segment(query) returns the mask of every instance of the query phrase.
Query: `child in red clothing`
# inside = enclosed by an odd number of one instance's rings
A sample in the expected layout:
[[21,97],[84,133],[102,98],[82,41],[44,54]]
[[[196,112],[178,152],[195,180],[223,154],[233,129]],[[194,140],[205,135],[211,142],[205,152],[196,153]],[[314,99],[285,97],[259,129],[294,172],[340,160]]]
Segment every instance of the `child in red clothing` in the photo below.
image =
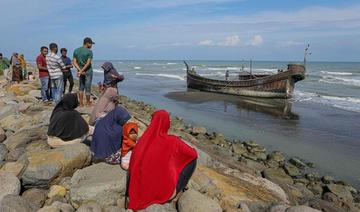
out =
[[121,167],[126,170],[127,170],[129,166],[132,149],[135,147],[138,137],[138,126],[136,123],[132,122],[127,122],[123,127],[123,138],[121,150]]

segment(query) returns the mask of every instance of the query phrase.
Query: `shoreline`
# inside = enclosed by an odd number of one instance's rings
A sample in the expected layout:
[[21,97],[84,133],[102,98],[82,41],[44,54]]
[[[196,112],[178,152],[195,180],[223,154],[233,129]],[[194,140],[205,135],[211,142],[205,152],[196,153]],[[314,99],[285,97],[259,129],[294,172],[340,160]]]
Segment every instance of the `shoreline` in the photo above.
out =
[[[279,152],[268,153],[265,148],[252,141],[232,141],[228,139],[221,133],[208,132],[206,128],[197,125],[189,126],[180,118],[172,116],[171,133],[178,135],[197,149],[199,153],[199,166],[188,186],[193,190],[198,191],[203,195],[217,202],[223,210],[230,211],[239,209],[243,211],[247,207],[255,211],[265,211],[276,205],[282,205],[286,207],[293,205],[305,205],[319,209],[323,208],[334,209],[325,211],[360,210],[360,195],[357,190],[345,182],[336,180],[329,176],[320,176],[311,168],[312,164],[307,163],[298,158],[286,159],[283,153]],[[9,104],[9,97],[22,102],[16,111],[9,109],[6,115],[2,112],[0,118],[2,126],[4,120],[11,121],[5,117],[17,115],[22,121],[33,120],[32,126],[36,125],[46,126],[52,106],[42,105],[35,100],[37,87],[36,82],[32,83],[8,86],[2,82],[2,88],[8,90],[1,95],[0,101],[3,111]],[[144,130],[155,108],[147,103],[132,100],[125,96],[120,96],[120,104],[129,110],[132,115],[141,123],[141,130]],[[21,128],[12,122],[11,126],[7,123],[13,130],[6,129],[4,133],[6,139],[0,143],[5,142],[8,149],[16,150],[15,146],[9,141],[10,137],[19,136],[19,132],[32,124],[25,122]],[[36,150],[47,151],[54,151],[47,148],[43,140],[41,136],[16,146],[30,149],[29,144]],[[27,157],[30,152],[24,151],[14,163],[28,160],[18,175],[20,180],[32,164],[31,158]],[[75,208],[82,205],[71,198],[71,187],[70,185],[68,202]],[[91,112],[89,108],[80,108],[79,111],[87,118]],[[61,180],[57,181],[48,180],[47,187],[59,184]],[[82,167],[75,167],[75,170],[82,170],[96,165],[86,164]],[[4,166],[11,161],[0,162],[0,174]],[[32,144],[37,138],[43,142],[38,146]],[[74,172],[63,174],[70,178]],[[35,121],[40,114],[42,120]],[[10,93],[17,93],[15,97]],[[232,186],[236,191],[231,190]]]

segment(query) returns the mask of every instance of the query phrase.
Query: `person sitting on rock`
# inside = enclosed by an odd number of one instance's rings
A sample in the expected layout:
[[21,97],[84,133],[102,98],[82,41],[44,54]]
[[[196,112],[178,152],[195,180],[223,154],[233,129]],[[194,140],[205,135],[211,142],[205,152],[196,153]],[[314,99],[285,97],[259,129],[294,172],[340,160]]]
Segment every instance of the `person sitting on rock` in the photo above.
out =
[[168,131],[170,127],[170,120],[169,113],[163,109],[152,113],[152,119],[150,124],[139,140],[132,152],[129,168],[129,179],[127,191],[129,202],[128,208],[135,210],[141,210],[153,204],[163,204],[175,198],[178,193],[184,190],[196,167],[196,161],[198,156],[196,150],[188,145],[178,137],[173,135],[169,135]]
[[90,125],[93,126],[94,126],[96,122],[107,114],[115,108],[117,104],[118,95],[117,93],[117,89],[112,87],[110,87],[106,89],[104,94],[102,95],[97,103],[93,109],[91,114],[90,121]]
[[132,150],[135,146],[137,141],[138,135],[138,128],[139,130],[138,124],[133,122],[128,122],[130,123],[126,123],[123,127],[123,138],[121,150],[121,167],[126,170],[128,170]]
[[132,119],[129,113],[124,107],[118,106],[102,118],[96,122],[96,125],[94,130],[93,137],[91,144],[91,150],[94,155],[94,161],[104,161],[110,164],[121,164],[121,147],[123,131],[123,127],[128,120]]
[[89,132],[89,126],[77,110],[74,109],[78,107],[79,102],[76,94],[69,93],[64,95],[61,101],[57,104],[52,113],[48,130],[48,144],[52,147],[57,147],[70,144],[82,142],[86,137]]

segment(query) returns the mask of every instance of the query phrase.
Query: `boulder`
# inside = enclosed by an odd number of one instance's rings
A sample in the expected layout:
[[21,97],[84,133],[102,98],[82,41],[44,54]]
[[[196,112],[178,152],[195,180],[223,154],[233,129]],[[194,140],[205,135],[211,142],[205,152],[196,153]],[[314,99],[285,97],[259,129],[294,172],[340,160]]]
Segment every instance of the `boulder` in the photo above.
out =
[[263,172],[263,176],[267,179],[277,184],[293,184],[293,179],[288,175],[287,175],[283,169],[279,169],[269,168],[270,169],[265,169]]
[[107,206],[103,208],[103,212],[132,212],[132,210],[126,210],[126,209],[115,206]]
[[301,206],[295,206],[288,208],[287,208],[285,212],[321,212],[321,211],[310,207],[303,205],[299,205]]
[[70,201],[75,207],[79,207],[82,203],[91,202],[95,202],[103,206],[116,205],[116,200],[125,194],[126,186],[126,172],[121,169],[119,165],[111,165],[103,163],[100,163],[93,165],[77,171],[75,173],[71,179],[70,194]]
[[7,195],[11,194],[16,195],[18,195],[20,192],[21,185],[19,180],[15,175],[11,173],[3,172],[4,173],[0,173],[0,201]]
[[2,106],[0,108],[0,120],[16,112],[17,108],[12,105],[10,105],[6,104],[8,105]]
[[345,202],[349,203],[353,202],[353,197],[351,193],[348,189],[347,186],[338,184],[327,184],[326,187],[329,191],[335,194],[341,200]]
[[272,153],[268,155],[268,159],[271,160],[273,160],[279,163],[285,161],[285,157],[281,152],[277,151],[273,151]]
[[14,114],[7,116],[0,121],[0,127],[4,129],[5,130],[7,130],[15,132],[24,127],[34,125],[34,123],[31,117],[25,115],[17,114]]
[[0,202],[0,211],[3,212],[35,212],[38,208],[33,204],[27,200],[17,195],[11,194],[4,196]]
[[18,177],[21,177],[21,175],[25,167],[25,164],[20,162],[7,162],[1,167],[0,172],[0,173],[5,172],[11,173]]
[[46,206],[42,208],[37,211],[38,212],[62,212],[60,209],[52,206]]
[[311,191],[312,191],[315,196],[321,196],[323,192],[323,188],[321,184],[317,182],[313,182],[311,183],[306,187]]
[[168,204],[159,205],[161,204],[154,204],[143,210],[139,210],[138,212],[177,212],[177,211],[174,204],[170,203],[166,203]]
[[36,99],[40,99],[41,97],[41,90],[30,90],[28,94],[30,96]]
[[62,212],[75,212],[75,209],[69,204],[56,201],[52,203],[51,207],[53,207],[60,210]]
[[298,176],[301,174],[299,170],[296,166],[291,164],[287,162],[283,165],[285,166],[283,167],[286,173],[291,176],[293,177]]
[[269,212],[285,212],[288,207],[289,209],[289,206],[287,205],[275,205],[271,207],[268,211]]
[[310,172],[312,173],[307,173],[305,176],[308,180],[313,181],[319,181],[320,179],[320,175],[316,172]]
[[328,184],[332,183],[336,180],[331,176],[326,175],[321,178],[321,179],[323,183]]
[[53,196],[58,196],[65,197],[67,193],[66,188],[62,186],[56,185],[52,185],[49,190],[49,192],[47,196],[50,198],[55,197]]
[[195,135],[204,134],[207,132],[207,129],[204,127],[199,126],[196,126],[192,127],[192,128],[190,132],[191,134],[197,136]]
[[47,195],[48,191],[43,189],[33,188],[28,190],[27,189],[24,193],[23,191],[22,197],[36,205],[39,208],[41,208],[44,204],[47,197]]
[[197,191],[189,189],[179,198],[177,205],[178,203],[178,208],[179,212],[222,212],[222,209],[218,203],[214,200],[202,194]]
[[50,184],[59,182],[63,177],[70,176],[78,169],[80,169],[86,166],[90,163],[91,159],[91,155],[89,149],[86,145],[82,144],[73,144],[46,151],[40,152],[32,152],[28,153],[27,158],[29,163],[22,176],[22,183],[24,187],[29,188],[34,187],[38,187],[47,188]]
[[99,204],[92,202],[91,203],[87,203],[83,204],[78,208],[77,212],[103,212],[102,209],[102,208]]
[[294,157],[292,158],[291,159],[290,157],[289,162],[294,165],[298,168],[300,169],[304,169],[306,166],[306,165],[300,158]]
[[7,138],[7,140],[3,142],[7,147],[10,150],[14,150],[20,147],[21,147],[25,148],[28,144],[32,143],[32,142],[41,140],[46,141],[47,137],[46,138],[47,127],[43,126],[32,126],[34,127],[25,128]]
[[247,152],[246,148],[245,147],[242,143],[233,143],[232,146],[232,152],[237,155],[240,155]]
[[1,127],[0,129],[0,143],[4,141],[5,141],[7,136],[6,137],[6,133]]
[[[331,202],[319,199],[310,199],[307,204],[311,207],[322,211],[325,212],[343,212],[347,211],[347,210],[337,207],[336,204],[335,204]],[[333,193],[327,192],[331,194]]]
[[20,147],[15,149],[10,149],[9,153],[7,155],[6,161],[12,162],[16,161],[25,154],[25,149],[24,147]]
[[0,144],[0,161],[3,161],[7,158],[8,150],[5,144],[1,143]]

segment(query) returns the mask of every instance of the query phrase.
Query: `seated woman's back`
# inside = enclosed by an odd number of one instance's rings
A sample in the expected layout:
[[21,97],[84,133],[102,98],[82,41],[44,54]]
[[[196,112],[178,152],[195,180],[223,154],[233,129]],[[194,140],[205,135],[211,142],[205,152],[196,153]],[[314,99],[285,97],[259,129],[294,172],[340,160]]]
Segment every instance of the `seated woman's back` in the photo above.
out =
[[80,138],[85,135],[86,135],[89,130],[89,127],[85,120],[82,117],[79,112],[74,109],[79,105],[77,95],[72,93],[67,93],[69,94],[65,94],[61,101],[57,104],[52,113],[47,135],[52,136],[59,138],[64,141],[68,141]]

